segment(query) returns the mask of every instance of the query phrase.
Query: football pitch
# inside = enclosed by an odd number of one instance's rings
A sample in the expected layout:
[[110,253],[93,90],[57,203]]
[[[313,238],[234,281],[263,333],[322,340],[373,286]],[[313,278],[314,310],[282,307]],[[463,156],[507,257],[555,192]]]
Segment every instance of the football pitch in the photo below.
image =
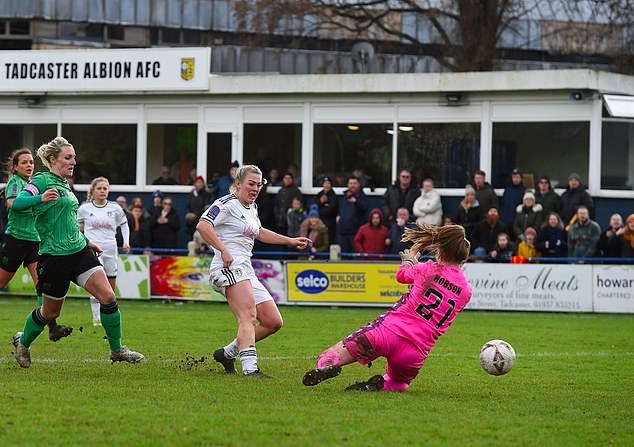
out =
[[[86,445],[157,446],[461,446],[466,445],[525,446],[634,445],[634,315],[549,314],[464,311],[432,351],[420,374],[406,393],[343,392],[345,386],[384,371],[384,360],[376,361],[370,369],[357,364],[345,368],[340,376],[309,389],[300,383],[304,372],[315,364],[317,354],[380,313],[381,309],[281,307],[286,324],[282,331],[257,345],[261,369],[276,379],[264,381],[225,375],[210,357],[214,349],[233,339],[236,323],[225,303],[174,303],[121,301],[125,343],[147,356],[143,364],[110,364],[102,328],[93,329],[88,300],[67,299],[60,322],[76,327],[71,337],[52,344],[45,333],[32,345],[32,368],[24,370],[16,364],[10,339],[36,304],[36,300],[1,298],[0,303],[0,377],[0,446]],[[484,342],[498,337],[512,343],[517,354],[515,367],[507,376],[489,376],[479,367],[478,354]]]

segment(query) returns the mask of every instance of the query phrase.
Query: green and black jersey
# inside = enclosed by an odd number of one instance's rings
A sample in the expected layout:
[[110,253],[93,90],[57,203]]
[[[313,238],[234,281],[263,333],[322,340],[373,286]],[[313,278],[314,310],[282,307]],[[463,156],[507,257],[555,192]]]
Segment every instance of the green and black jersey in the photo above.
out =
[[[8,224],[5,232],[17,239],[28,241],[39,242],[40,238],[36,229],[32,207],[24,210],[15,210],[9,207],[8,212]],[[16,173],[14,173],[7,183],[5,191],[6,199],[15,199],[28,182]]]
[[34,196],[41,195],[47,190],[53,188],[57,189],[59,195],[58,200],[47,202],[40,202],[32,207],[35,223],[35,227],[41,239],[39,254],[62,255],[77,253],[87,245],[87,240],[80,230],[77,218],[77,213],[79,202],[68,184],[67,180],[49,172],[41,172],[34,175],[24,189]]

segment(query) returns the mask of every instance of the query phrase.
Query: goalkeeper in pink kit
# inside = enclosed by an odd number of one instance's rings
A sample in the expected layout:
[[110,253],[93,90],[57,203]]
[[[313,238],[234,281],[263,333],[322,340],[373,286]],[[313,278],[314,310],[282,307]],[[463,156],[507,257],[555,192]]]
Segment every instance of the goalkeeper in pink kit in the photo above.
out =
[[[425,224],[416,229],[406,229],[402,240],[413,242],[412,249],[400,253],[402,262],[396,274],[397,282],[413,285],[391,309],[324,352],[318,357],[317,368],[306,372],[303,379],[304,386],[312,386],[339,375],[343,366],[355,362],[367,364],[379,357],[387,358],[386,374],[373,376],[368,381],[352,384],[346,390],[391,391],[404,391],[417,375],[435,342],[449,327],[459,312],[464,309],[472,294],[472,289],[460,267],[468,258],[470,246],[462,226],[452,225],[437,227]],[[436,260],[418,264],[418,254],[423,250],[433,253]]]

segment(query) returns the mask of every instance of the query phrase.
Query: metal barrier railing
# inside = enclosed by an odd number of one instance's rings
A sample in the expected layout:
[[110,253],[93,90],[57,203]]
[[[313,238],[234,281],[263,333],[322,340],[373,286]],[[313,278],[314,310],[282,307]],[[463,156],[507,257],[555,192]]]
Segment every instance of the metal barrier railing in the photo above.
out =
[[[634,264],[634,258],[600,257],[541,257],[525,258],[521,260],[524,262],[512,262],[512,258],[508,258],[495,260],[470,257],[469,262],[502,263],[541,263],[574,264],[582,263],[587,264]],[[327,260],[331,258],[329,252],[321,252],[311,253],[303,251],[290,251],[253,251],[253,257],[260,258],[294,259],[310,257],[312,259]],[[348,252],[340,252],[341,260],[377,260],[396,261],[400,259],[399,254],[375,254]],[[142,254],[148,251],[161,256],[175,255],[188,256],[188,249],[176,249],[154,248],[149,249],[136,247],[131,249],[130,254]],[[433,259],[433,256],[421,256],[420,260]]]

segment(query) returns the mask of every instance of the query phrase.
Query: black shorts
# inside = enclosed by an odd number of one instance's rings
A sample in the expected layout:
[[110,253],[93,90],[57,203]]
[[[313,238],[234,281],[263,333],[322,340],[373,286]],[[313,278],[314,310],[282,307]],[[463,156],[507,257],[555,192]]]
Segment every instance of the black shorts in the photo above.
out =
[[0,268],[8,272],[16,273],[21,264],[27,267],[27,266],[38,261],[38,256],[39,242],[33,241],[29,241],[18,239],[6,233],[0,246]]
[[38,295],[44,294],[54,298],[64,298],[68,291],[71,281],[77,284],[77,279],[81,274],[90,270],[96,267],[102,267],[97,257],[90,248],[86,247],[78,252],[73,254],[56,256],[48,254],[43,254],[39,257],[37,270],[38,272],[38,280],[37,291]]

